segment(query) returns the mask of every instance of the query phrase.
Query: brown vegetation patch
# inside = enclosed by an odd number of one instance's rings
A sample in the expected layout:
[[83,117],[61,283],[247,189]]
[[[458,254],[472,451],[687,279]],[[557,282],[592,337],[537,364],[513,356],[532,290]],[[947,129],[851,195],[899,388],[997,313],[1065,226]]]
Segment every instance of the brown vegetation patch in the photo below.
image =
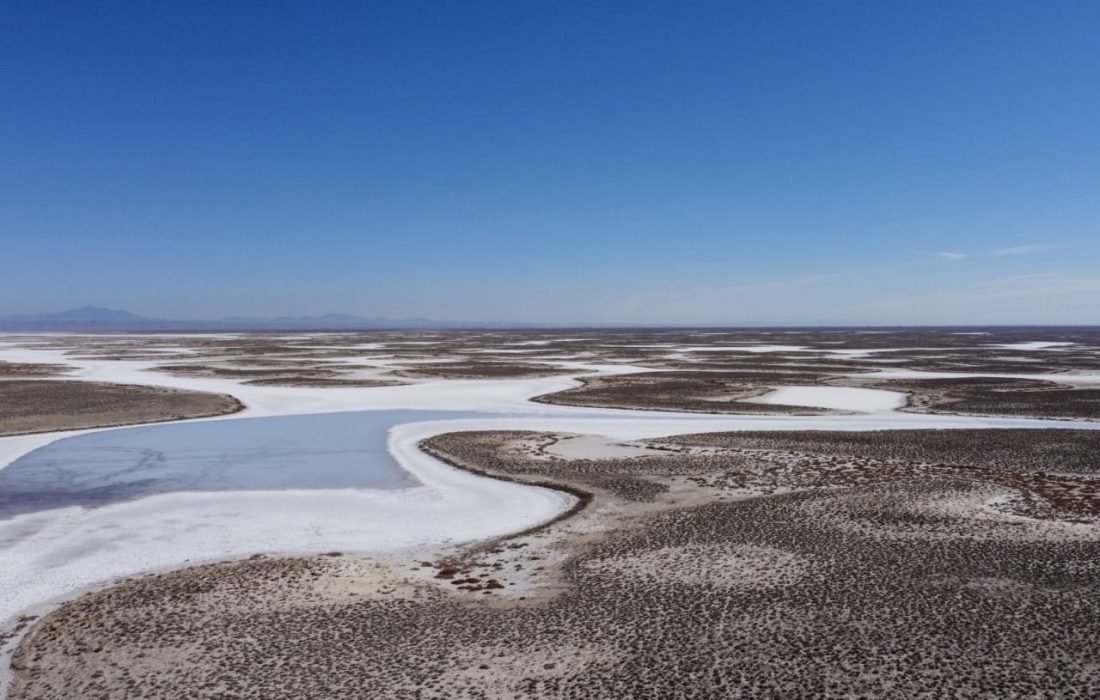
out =
[[74,381],[42,380],[12,380],[0,382],[0,435],[6,435],[157,422],[229,414],[240,410],[244,407],[232,396],[147,386]]
[[72,368],[64,365],[37,363],[17,363],[0,361],[0,377],[5,379],[10,377],[23,378],[49,377],[61,375]]
[[[1010,378],[977,377],[967,378],[886,380],[868,380],[867,386],[876,388],[907,392],[909,396],[908,406],[903,410],[926,413],[953,413],[977,415],[1000,415],[1076,419],[1100,419],[1100,389],[1088,388],[1071,388],[1053,382]],[[855,382],[846,379],[845,384],[858,383],[858,377]]]
[[[152,371],[161,372],[175,376],[194,377],[207,377],[233,379],[256,379],[275,378],[283,376],[294,376],[329,377],[338,374],[333,370],[321,367],[306,368],[302,367],[293,367],[289,368],[279,365],[241,367],[195,364],[173,364],[154,367]],[[248,363],[254,365],[258,363]]]
[[803,372],[778,373],[746,371],[663,371],[614,376],[581,378],[582,386],[536,397],[532,400],[544,403],[573,406],[709,413],[729,413],[818,415],[831,412],[827,409],[752,403],[743,400],[767,393],[774,385],[814,385],[828,375]]

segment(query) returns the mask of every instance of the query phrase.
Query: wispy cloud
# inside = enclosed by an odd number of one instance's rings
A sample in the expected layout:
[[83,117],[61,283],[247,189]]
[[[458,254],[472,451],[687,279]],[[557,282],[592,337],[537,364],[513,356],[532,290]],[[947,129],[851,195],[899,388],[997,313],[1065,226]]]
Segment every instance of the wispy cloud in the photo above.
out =
[[969,254],[955,251],[941,251],[933,252],[914,250],[912,250],[908,253],[922,256],[939,258],[951,262],[957,262],[971,256]]
[[935,252],[913,251],[915,254],[934,257],[950,262],[957,262],[965,259],[983,257],[1017,256],[1057,249],[1061,246],[1054,244],[1028,244],[1001,248],[982,252],[939,251]]
[[1031,244],[1002,248],[991,251],[988,255],[995,256],[1006,256],[1023,255],[1057,249],[1059,246],[1056,244]]

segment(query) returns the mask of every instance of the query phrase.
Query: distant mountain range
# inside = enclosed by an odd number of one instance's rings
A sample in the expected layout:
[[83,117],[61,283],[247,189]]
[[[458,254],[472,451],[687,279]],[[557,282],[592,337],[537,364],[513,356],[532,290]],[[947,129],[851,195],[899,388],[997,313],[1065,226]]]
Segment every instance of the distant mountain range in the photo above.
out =
[[331,314],[295,317],[285,316],[270,318],[233,317],[209,320],[174,320],[143,317],[126,311],[93,306],[51,313],[0,316],[0,331],[145,331],[284,331],[393,330],[466,328],[532,328],[536,325],[512,323],[471,323],[440,321],[417,318],[394,319],[382,318],[369,318],[346,314]]

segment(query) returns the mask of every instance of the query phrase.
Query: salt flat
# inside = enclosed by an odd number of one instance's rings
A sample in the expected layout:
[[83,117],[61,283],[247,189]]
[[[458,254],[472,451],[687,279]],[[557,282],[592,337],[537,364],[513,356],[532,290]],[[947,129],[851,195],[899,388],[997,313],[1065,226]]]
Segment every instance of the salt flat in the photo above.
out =
[[894,410],[905,405],[906,397],[903,393],[884,390],[823,386],[781,386],[762,396],[745,399],[745,401],[752,403],[792,406],[802,406],[851,411],[863,413],[877,413]]
[[[334,551],[365,552],[403,562],[414,552],[431,552],[524,530],[551,520],[576,505],[576,497],[562,491],[483,477],[454,468],[420,450],[421,442],[445,433],[473,431],[538,431],[572,435],[546,450],[561,460],[631,459],[654,451],[618,443],[691,434],[774,431],[824,431],[840,433],[918,429],[1100,429],[1100,422],[902,412],[904,392],[844,385],[847,377],[861,381],[893,378],[1034,377],[1071,386],[1100,383],[1100,372],[1093,369],[1022,374],[981,369],[983,351],[969,344],[904,348],[884,337],[880,346],[836,347],[836,342],[766,343],[698,345],[698,334],[670,342],[607,342],[583,338],[504,340],[502,351],[466,339],[369,341],[295,334],[257,339],[241,336],[151,337],[90,338],[86,347],[65,337],[0,338],[0,361],[67,365],[70,371],[40,381],[91,381],[156,386],[229,394],[245,404],[240,413],[190,421],[231,427],[251,418],[332,415],[334,425],[352,412],[433,411],[391,425],[385,447],[412,483],[400,488],[292,488],[159,493],[90,508],[77,506],[25,513],[0,520],[0,621],[52,607],[59,599],[125,576],[259,554],[304,555]],[[705,383],[719,371],[764,385],[763,394],[745,401],[775,412],[725,415],[560,405],[530,400],[580,386],[581,380],[657,372],[692,373]],[[558,376],[471,379],[401,378],[402,383],[365,388],[256,385],[240,377],[171,373],[162,368],[167,363],[230,368],[324,366],[352,378],[390,380],[394,371],[431,364],[460,366],[470,362],[516,363],[515,342],[538,348],[538,356],[523,361],[560,371]],[[0,438],[0,469],[39,447],[73,435],[107,435],[132,428],[108,428]],[[944,362],[977,366],[973,373],[919,368]],[[832,409],[845,414],[799,415],[789,407]],[[1028,341],[1031,345],[1013,350],[1062,355]],[[441,411],[476,412],[477,417],[437,417]],[[832,363],[828,372],[811,371],[817,362]],[[800,377],[804,385],[776,380]],[[556,342],[569,342],[567,354]]]
[[[543,430],[596,435],[623,441],[699,432],[779,430],[859,431],[925,428],[1065,428],[1100,429],[1099,423],[1000,418],[977,418],[888,413],[810,417],[793,416],[691,417],[678,414],[639,417],[628,411],[597,412],[592,409],[566,409],[557,414],[430,421],[399,425],[390,430],[390,454],[422,485],[394,491],[357,490],[243,491],[168,494],[93,509],[73,508],[35,513],[0,522],[0,619],[9,619],[20,611],[100,581],[195,562],[248,556],[257,553],[302,554],[333,550],[389,552],[417,546],[458,544],[517,531],[550,519],[571,506],[572,498],[559,492],[484,478],[453,469],[417,449],[420,441],[445,432],[480,430]],[[486,405],[499,400],[496,392],[487,392]]]
[[1073,386],[1084,386],[1100,384],[1100,372],[1092,371],[1072,371],[1056,373],[981,372],[909,370],[892,370],[885,369],[861,375],[861,378],[876,379],[949,379],[986,378],[1024,379],[1053,382]]
[[[457,544],[514,532],[550,519],[571,506],[572,497],[560,492],[478,477],[452,468],[422,453],[417,446],[422,440],[445,432],[475,430],[547,430],[597,436],[573,447],[688,433],[775,430],[865,431],[903,429],[1048,428],[1099,429],[1100,423],[1033,419],[923,415],[895,411],[905,402],[903,393],[872,389],[828,386],[781,386],[751,401],[763,404],[809,406],[850,411],[851,415],[805,416],[783,415],[716,416],[563,406],[530,402],[532,397],[576,387],[578,377],[650,372],[646,365],[595,358],[586,361],[546,359],[548,364],[571,372],[559,377],[488,380],[422,380],[367,389],[254,386],[232,378],[172,375],[156,370],[158,360],[77,358],[64,349],[24,347],[25,339],[8,337],[0,349],[0,361],[65,364],[73,368],[58,379],[142,384],[232,394],[246,406],[241,413],[202,420],[233,421],[241,418],[370,410],[438,410],[492,413],[494,417],[423,421],[393,426],[387,442],[391,455],[420,485],[389,491],[363,489],[255,491],[165,494],[89,509],[75,507],[27,514],[0,521],[0,621],[84,587],[123,576],[203,561],[247,556],[259,552],[292,554],[337,550],[386,552],[412,547]],[[429,360],[422,357],[391,357],[395,344],[372,342],[347,347],[348,355],[327,358],[341,364],[374,363],[370,373]],[[61,438],[94,430],[0,438],[0,469],[30,451]],[[803,345],[671,346],[676,350],[762,354],[806,351]],[[960,373],[889,369],[873,375],[881,378],[983,376]],[[1100,374],[1040,375],[1046,379],[1078,383],[1100,382]],[[182,343],[154,348],[163,354],[195,352]],[[849,351],[854,358],[875,353],[869,349]],[[670,347],[653,343],[661,357]],[[549,346],[551,339],[531,342]]]

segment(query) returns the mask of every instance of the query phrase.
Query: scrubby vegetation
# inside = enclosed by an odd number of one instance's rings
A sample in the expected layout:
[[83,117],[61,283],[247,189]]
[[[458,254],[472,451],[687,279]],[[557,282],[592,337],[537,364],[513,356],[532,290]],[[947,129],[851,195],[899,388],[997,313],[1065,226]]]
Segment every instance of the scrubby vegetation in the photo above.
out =
[[[373,574],[351,556],[249,561],[139,578],[67,604],[44,621],[20,650],[17,698],[120,697],[264,698],[703,697],[1095,697],[1100,687],[1100,536],[1084,505],[1053,501],[1043,485],[1048,477],[1091,487],[1100,473],[1095,434],[1075,431],[902,431],[885,433],[732,433],[695,435],[651,441],[655,455],[615,460],[567,460],[542,450],[556,435],[512,432],[458,433],[434,437],[425,447],[460,466],[523,481],[553,482],[594,494],[588,509],[538,532],[486,544],[439,561],[409,561],[405,573]],[[1081,497],[1094,505],[1094,489]]]
[[154,422],[227,414],[241,410],[241,404],[231,396],[148,386],[76,381],[42,380],[0,380],[0,436],[25,433]]

